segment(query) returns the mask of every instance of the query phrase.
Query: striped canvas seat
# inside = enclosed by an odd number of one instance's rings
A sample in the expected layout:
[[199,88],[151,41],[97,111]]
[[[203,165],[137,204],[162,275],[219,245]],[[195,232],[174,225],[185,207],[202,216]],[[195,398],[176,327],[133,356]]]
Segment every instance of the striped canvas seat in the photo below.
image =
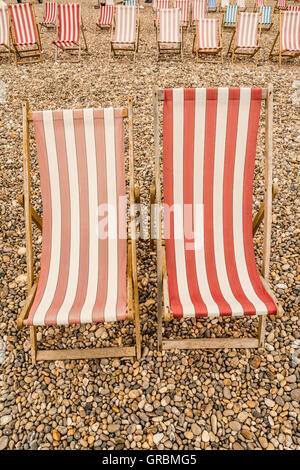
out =
[[166,259],[168,299],[164,298],[175,317],[233,316],[275,314],[277,309],[273,299],[266,290],[257,270],[253,246],[252,229],[252,192],[258,127],[261,109],[262,89],[213,88],[209,89],[166,89],[164,100],[163,130],[164,231]]
[[43,20],[41,23],[41,25],[55,25],[56,20],[57,6],[56,2],[46,2],[45,7],[45,15]]
[[287,10],[289,11],[300,12],[300,6],[292,5],[294,6],[288,6]]
[[172,9],[162,9],[160,12],[160,17],[159,30],[158,41],[161,43],[181,43],[180,28],[180,10],[174,8]]
[[8,5],[11,21],[13,32],[13,44],[18,47],[19,46],[29,46],[34,45],[38,43],[38,36],[36,24],[33,9],[31,3],[25,3],[23,4],[12,4]]
[[7,7],[1,7],[0,10],[0,46],[4,46],[8,48],[9,48],[9,28],[8,11]]
[[80,41],[80,4],[76,3],[70,3],[66,4],[58,4],[59,30],[59,35],[58,40],[53,42],[53,44],[64,49],[65,48],[70,48],[78,46]]
[[180,23],[184,26],[188,25],[189,23],[189,0],[175,0],[175,8],[181,9],[180,10]]
[[216,0],[208,0],[208,10],[216,10],[217,6],[217,4]]
[[252,13],[244,12],[239,15],[237,25],[237,32],[235,38],[235,46],[239,48],[247,49],[256,48],[258,47],[258,31],[259,13]]
[[237,5],[227,5],[226,8],[224,16],[224,25],[229,25],[231,26],[236,24],[237,15],[238,7]]
[[200,19],[205,17],[206,15],[206,0],[194,0],[193,4],[193,8],[192,17],[193,22],[199,21]]
[[112,25],[113,18],[114,6],[112,5],[108,5],[106,6],[101,6],[100,9],[100,17],[97,23],[100,26],[108,26]]
[[155,17],[155,24],[158,23],[159,23],[160,17],[160,10],[164,9],[168,9],[171,7],[170,2],[170,0],[157,0],[156,4]]
[[121,204],[125,197],[125,172],[122,109],[94,109],[32,112],[32,116],[34,124],[41,184],[43,207],[43,234],[41,264],[41,270],[36,295],[27,320],[27,325],[81,324],[95,322],[106,322],[125,319],[127,304],[127,288],[126,273],[127,267],[126,206],[121,211]]
[[197,47],[199,51],[212,50],[220,49],[219,26],[219,20],[214,18],[203,18],[196,24],[197,32]]
[[124,3],[125,6],[137,6],[137,0],[125,0]]
[[265,1],[263,0],[257,0],[257,6],[258,8],[264,6],[265,5]]
[[270,6],[260,6],[258,10],[259,14],[261,14],[261,17],[259,17],[259,21],[262,25],[266,26],[271,24],[272,22],[272,7]]
[[113,42],[115,44],[131,44],[135,43],[136,37],[136,18],[137,16],[135,7],[126,7],[117,5],[116,8],[116,23],[115,34]]
[[300,51],[300,16],[299,12],[295,11],[286,11],[281,13],[281,32],[280,43],[281,41],[280,47],[281,51],[285,51],[298,52]]
[[287,0],[277,0],[277,9],[282,10],[286,10],[287,8]]

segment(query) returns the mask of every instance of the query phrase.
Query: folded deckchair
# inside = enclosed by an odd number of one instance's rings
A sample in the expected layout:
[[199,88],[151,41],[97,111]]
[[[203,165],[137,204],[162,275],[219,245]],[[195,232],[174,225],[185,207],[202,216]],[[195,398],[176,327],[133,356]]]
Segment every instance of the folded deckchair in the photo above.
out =
[[15,55],[16,64],[41,62],[43,58],[39,33],[36,21],[33,4],[29,3],[22,4],[12,4],[8,5],[10,24],[11,39]]
[[57,7],[57,3],[55,2],[46,2],[45,7],[45,14],[44,18],[42,22],[40,22],[40,31],[41,29],[41,32],[43,27],[47,29],[56,29],[56,23]]
[[219,18],[201,18],[196,24],[196,30],[194,38],[193,49],[193,53],[196,53],[196,59],[199,60],[199,54],[212,55],[220,55],[220,60],[223,64],[222,43],[222,39],[221,26]]
[[193,1],[192,16],[192,23],[195,25],[200,19],[205,18],[207,13],[206,6],[206,0],[195,0]]
[[210,12],[216,12],[217,10],[217,1],[215,0],[208,0],[208,6],[207,11]]
[[272,27],[273,23],[273,7],[271,6],[260,6],[258,9],[258,11],[260,15],[259,19],[259,23],[261,24],[262,29],[267,30],[268,30]]
[[224,11],[229,4],[229,0],[221,0],[220,4],[219,5],[219,11]]
[[[152,224],[157,241],[158,317],[158,349],[231,348],[253,348],[262,347],[264,342],[266,315],[274,315],[277,311],[276,301],[267,284],[269,273],[271,237],[272,173],[272,86],[268,89],[252,88],[166,89],[154,91],[155,185],[150,193],[153,202]],[[255,317],[259,317],[259,330],[258,337],[182,339],[162,339],[162,321],[174,318]],[[257,224],[252,224],[252,192],[258,128],[262,102],[265,102],[265,186],[264,217],[259,216],[259,221],[264,220],[263,256],[260,276],[256,266],[252,234],[257,228]],[[162,201],[160,171],[160,105],[163,100],[163,206]]]
[[105,28],[111,28],[113,21],[114,6],[112,5],[107,5],[105,6],[101,6],[100,9],[100,15],[99,19],[96,24],[96,28],[100,29]]
[[[278,56],[279,58],[279,64],[281,67],[282,58],[294,58],[300,56],[300,13],[296,11],[282,11],[279,15],[279,30],[274,40],[269,56],[271,58]],[[278,52],[274,52],[275,47],[278,39],[279,39]]]
[[157,0],[156,3],[155,11],[154,26],[157,28],[160,18],[160,10],[164,9],[168,9],[171,8],[170,1],[171,0]]
[[236,2],[240,12],[246,11],[246,5],[245,0],[236,0]]
[[288,7],[287,0],[277,0],[277,2],[275,6],[275,11],[283,10],[287,10]]
[[164,9],[160,10],[160,19],[158,29],[158,38],[157,42],[158,54],[158,60],[162,54],[176,53],[180,54],[182,59],[183,50],[182,31],[182,27],[180,23],[180,10],[177,8],[172,8],[170,9]]
[[59,27],[58,36],[58,40],[52,42],[56,46],[55,51],[55,60],[57,60],[58,50],[60,49],[64,52],[71,54],[78,51],[78,60],[81,56],[82,47],[81,42],[81,32],[85,45],[84,49],[87,53],[88,50],[84,32],[83,23],[81,16],[81,8],[79,3],[70,3],[66,4],[59,4],[58,7]]
[[230,28],[235,28],[237,19],[238,9],[239,7],[236,5],[227,5],[223,17],[223,28],[226,29]]
[[189,10],[190,4],[189,0],[175,0],[175,2],[174,7],[180,9],[180,23],[182,27],[188,27],[190,22],[189,19]]
[[8,58],[10,61],[10,54],[12,50],[10,46],[9,29],[9,24],[8,11],[7,6],[2,6],[4,7],[0,7],[0,54],[8,54]]
[[[238,15],[237,24],[236,30],[233,32],[232,37],[229,44],[228,53],[232,55],[232,64],[234,63],[234,59],[235,55],[245,56],[252,57],[256,55],[256,66],[258,59],[258,54],[257,54],[260,49],[260,43],[261,25],[259,22],[260,13],[244,12]],[[231,46],[233,42],[233,39],[235,39],[232,50],[231,52]]]
[[[18,198],[25,211],[26,249],[28,295],[17,323],[18,328],[29,325],[31,334],[31,351],[33,363],[39,360],[47,360],[135,356],[139,359],[141,351],[136,263],[136,243],[134,207],[135,195],[133,164],[132,104],[130,99],[128,107],[118,108],[29,112],[27,101],[23,106],[24,180],[24,194]],[[71,349],[37,350],[36,326],[52,325],[77,325],[122,321],[127,319],[135,322],[136,345],[89,349]],[[43,222],[31,205],[30,190],[30,121],[34,124],[35,137],[40,175],[43,206]],[[124,119],[129,117],[129,167],[130,223],[128,237],[126,226],[127,199],[125,190]],[[32,221],[43,231],[40,275],[34,280],[33,269]]]
[[111,42],[111,46],[110,57],[112,52],[115,57],[117,52],[133,52],[133,58],[135,61],[136,52],[138,52],[139,34],[139,9],[135,7],[128,7],[117,5],[115,8],[115,19],[112,30]]

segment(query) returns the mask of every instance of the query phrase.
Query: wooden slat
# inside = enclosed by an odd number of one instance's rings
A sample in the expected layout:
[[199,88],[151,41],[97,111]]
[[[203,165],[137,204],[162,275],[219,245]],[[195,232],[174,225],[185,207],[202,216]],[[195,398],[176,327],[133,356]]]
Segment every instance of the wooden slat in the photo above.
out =
[[107,348],[81,349],[52,350],[37,350],[36,359],[37,361],[48,360],[52,360],[91,359],[113,357],[134,357],[136,353],[136,347],[109,347]]
[[162,348],[166,350],[173,349],[210,349],[243,348],[258,348],[259,344],[258,338],[202,338],[200,339],[192,339],[164,340],[163,338],[162,344]]

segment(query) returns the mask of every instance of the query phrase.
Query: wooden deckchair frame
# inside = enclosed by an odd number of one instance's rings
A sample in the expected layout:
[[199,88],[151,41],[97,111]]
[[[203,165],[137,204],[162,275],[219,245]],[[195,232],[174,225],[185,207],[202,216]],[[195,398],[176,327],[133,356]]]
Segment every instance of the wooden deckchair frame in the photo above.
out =
[[[79,40],[78,45],[76,42],[74,46],[70,47],[65,47],[54,44],[53,44],[55,48],[55,61],[57,61],[58,57],[58,50],[71,54],[74,52],[78,51],[78,61],[80,60],[81,56],[81,52],[84,51],[88,54],[88,48],[85,36],[82,16],[81,15],[80,22],[80,29]],[[84,48],[82,48],[80,35],[81,33],[84,41]],[[59,38],[60,28],[58,25],[58,38]],[[58,39],[57,39],[58,42],[60,40]]]
[[[279,30],[276,35],[271,48],[269,55],[269,59],[271,59],[277,56],[279,57],[279,65],[281,68],[282,62],[282,58],[289,58],[293,59],[299,56],[300,56],[300,52],[294,52],[286,50],[281,50],[281,44],[282,24],[282,13],[280,10],[279,15]],[[279,38],[278,52],[273,52],[276,45],[276,43]]]
[[[223,64],[223,51],[222,36],[221,23],[219,18],[215,18],[218,20],[219,28],[219,38],[220,48],[216,49],[207,50],[203,49],[196,49],[198,42],[197,32],[197,28],[196,26],[193,42],[193,46],[192,53],[195,54],[196,60],[197,62],[201,62],[201,60],[199,56],[200,54],[211,55],[216,55],[220,54],[220,63]],[[204,62],[208,62],[205,60],[204,58]]]
[[4,44],[0,44],[0,55],[2,56],[6,54],[8,54],[8,59],[10,63],[11,61],[11,53],[15,52],[13,51],[15,50],[11,49],[10,44],[8,45]]
[[115,53],[118,51],[127,52],[133,53],[133,61],[135,61],[136,55],[138,51],[139,41],[140,26],[139,7],[136,7],[137,12],[136,19],[136,29],[135,42],[133,43],[123,44],[119,43],[117,44],[121,44],[121,47],[115,47],[113,40],[114,35],[116,26],[116,8],[114,8],[114,13],[113,26],[111,29],[111,36],[110,49],[109,58],[111,59],[112,54],[113,52],[113,57],[115,57],[119,54]]
[[231,55],[232,60],[231,61],[233,65],[234,63],[234,59],[235,55],[237,55],[243,57],[247,57],[251,58],[255,56],[255,64],[257,67],[258,61],[258,52],[259,52],[261,48],[260,44],[261,32],[261,24],[259,21],[258,25],[257,42],[257,46],[252,48],[242,48],[238,46],[233,45],[232,51],[231,52],[231,47],[235,36],[237,31],[238,21],[238,15],[237,16],[236,26],[232,34],[232,36],[229,45],[227,55]]
[[[169,340],[162,337],[162,322],[171,320],[173,316],[167,302],[168,294],[165,245],[162,234],[161,176],[160,171],[160,153],[159,102],[164,100],[164,89],[155,89],[153,96],[154,118],[154,141],[155,163],[155,182],[151,187],[150,196],[151,208],[156,209],[151,211],[151,234],[155,228],[156,237],[157,259],[157,307],[158,325],[157,329],[159,350],[178,349],[240,348],[256,348],[264,346],[266,315],[259,316],[258,334],[257,338],[209,338]],[[276,300],[268,284],[270,265],[271,231],[272,215],[272,199],[278,192],[278,187],[272,184],[272,145],[273,123],[273,86],[269,85],[267,89],[263,89],[263,99],[265,103],[265,160],[264,183],[265,189],[264,200],[253,220],[253,233],[255,233],[262,221],[264,221],[263,244],[263,255],[261,273],[261,279],[266,289],[272,297],[277,307],[278,312],[282,313],[282,307]],[[153,247],[153,239],[150,242]]]
[[41,42],[39,29],[37,25],[36,17],[34,8],[33,4],[29,2],[31,6],[33,14],[34,21],[34,25],[36,32],[37,38],[37,42],[31,46],[24,46],[27,48],[23,48],[15,44],[15,35],[11,17],[10,10],[8,8],[9,14],[9,25],[11,40],[13,47],[15,58],[15,64],[28,64],[42,62],[43,60]]
[[158,25],[156,31],[157,49],[158,57],[157,55],[157,60],[159,60],[161,56],[168,54],[180,54],[181,61],[183,58],[183,27],[181,23],[179,21],[179,32],[181,39],[180,43],[163,43],[158,40]]
[[[137,273],[136,242],[137,238],[134,209],[135,202],[139,202],[139,190],[135,183],[134,173],[133,132],[133,114],[132,99],[129,98],[127,107],[123,107],[123,117],[128,119],[129,149],[129,197],[130,219],[127,242],[128,257],[127,266],[128,300],[128,306],[126,314],[126,319],[135,323],[135,346],[80,349],[48,350],[39,350],[37,347],[37,341],[36,326],[30,326],[30,333],[31,355],[33,364],[40,360],[91,359],[109,357],[136,357],[138,361],[141,356],[140,312],[139,305]],[[34,280],[34,260],[32,240],[32,221],[41,232],[42,230],[42,219],[31,205],[30,147],[30,124],[32,117],[28,102],[24,102],[22,107],[23,111],[23,155],[24,183],[23,194],[19,196],[19,203],[24,207],[26,244],[27,284],[27,295],[24,306],[17,320],[17,328],[20,329],[26,326],[26,322],[36,293],[39,275]]]

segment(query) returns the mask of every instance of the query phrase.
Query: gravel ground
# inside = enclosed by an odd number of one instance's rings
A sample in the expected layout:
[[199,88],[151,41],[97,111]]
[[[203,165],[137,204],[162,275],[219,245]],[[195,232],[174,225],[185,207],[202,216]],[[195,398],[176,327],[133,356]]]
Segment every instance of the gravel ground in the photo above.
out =
[[[257,69],[247,59],[243,65],[232,66],[226,57],[224,64],[196,64],[191,54],[192,31],[185,33],[183,63],[174,58],[157,63],[152,8],[147,4],[141,12],[141,28],[140,49],[135,63],[127,58],[108,61],[109,32],[96,33],[94,25],[99,11],[93,8],[93,3],[83,0],[83,16],[90,53],[78,63],[71,63],[66,57],[54,63],[53,33],[42,33],[45,62],[28,66],[16,66],[0,59],[0,78],[6,86],[6,101],[0,105],[0,202],[1,206],[0,271],[0,339],[6,345],[5,362],[0,352],[0,441],[0,449],[211,449],[300,449],[300,399],[299,366],[292,353],[300,348],[299,289],[299,227],[297,221],[300,205],[298,170],[299,158],[299,108],[296,104],[294,82],[299,78],[299,60],[292,62],[285,61],[281,69],[266,59],[278,26],[278,14],[272,31],[262,34],[263,49]],[[41,363],[33,367],[30,362],[28,329],[16,332],[16,319],[25,299],[25,255],[24,219],[16,197],[22,190],[22,125],[21,102],[27,98],[34,109],[125,105],[129,94],[134,97],[136,176],[141,188],[142,203],[149,204],[149,188],[153,175],[152,87],[265,86],[270,82],[274,83],[274,179],[278,180],[280,191],[273,208],[272,256],[270,281],[273,289],[284,308],[283,316],[267,320],[266,348],[255,351],[241,350],[172,352],[161,354],[156,351],[156,294],[155,253],[150,251],[148,242],[139,242],[138,250],[140,298],[142,318],[143,356],[140,363],[129,360],[74,361]],[[62,328],[49,327],[37,332],[42,347],[81,347],[124,343],[131,344],[132,327],[126,323],[121,325],[109,325]],[[258,322],[244,319],[235,322],[227,320],[175,321],[166,326],[164,335],[201,336],[254,334]],[[255,189],[255,204],[262,200],[263,138],[259,142]],[[37,165],[33,157],[33,204],[41,212]],[[41,240],[38,233],[33,233],[38,271]],[[255,236],[256,252],[261,255],[262,231]],[[38,21],[42,18],[44,5],[35,4]],[[231,33],[224,34],[225,49]]]

